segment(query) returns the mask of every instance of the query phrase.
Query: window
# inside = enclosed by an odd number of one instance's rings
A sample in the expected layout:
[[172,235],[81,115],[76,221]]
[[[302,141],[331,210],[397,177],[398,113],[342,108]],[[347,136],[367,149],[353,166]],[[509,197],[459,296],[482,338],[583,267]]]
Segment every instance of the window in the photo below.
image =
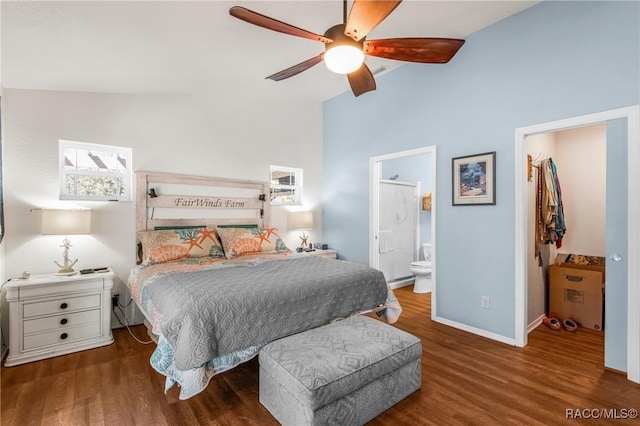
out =
[[111,200],[124,201],[131,201],[132,185],[132,149],[126,148],[61,140],[59,140],[60,189],[60,199],[88,200],[103,201]]
[[277,166],[270,166],[270,172],[271,176],[270,181],[270,197],[272,205],[302,205],[302,169],[296,168]]

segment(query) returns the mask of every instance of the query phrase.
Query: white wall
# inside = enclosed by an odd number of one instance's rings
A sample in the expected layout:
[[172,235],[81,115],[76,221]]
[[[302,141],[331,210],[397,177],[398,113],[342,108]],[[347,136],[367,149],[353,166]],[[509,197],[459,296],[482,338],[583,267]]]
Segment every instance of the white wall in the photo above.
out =
[[[117,277],[114,291],[123,294],[130,269],[135,263],[135,203],[58,201],[58,139],[132,147],[134,169],[255,180],[269,180],[269,164],[298,167],[304,170],[304,207],[316,211],[316,228],[311,233],[315,242],[322,237],[321,209],[322,115],[321,104],[285,103],[275,108],[258,100],[238,99],[205,101],[191,96],[159,95],[121,95],[5,89],[3,99],[5,198],[5,214],[6,234],[4,244],[6,269],[2,280],[19,275],[26,270],[32,273],[48,273],[56,270],[53,261],[61,258],[60,237],[40,235],[33,208],[48,207],[88,207],[94,211],[93,235],[73,236],[70,257],[79,259],[76,269],[103,266],[113,267]],[[286,231],[288,207],[273,207],[271,221],[291,248],[298,244],[297,233]]]
[[556,133],[556,152],[554,161],[558,169],[558,174],[561,185],[567,231],[559,252],[589,255],[605,256],[605,244],[606,226],[605,222],[606,200],[606,124],[597,125],[568,130]]

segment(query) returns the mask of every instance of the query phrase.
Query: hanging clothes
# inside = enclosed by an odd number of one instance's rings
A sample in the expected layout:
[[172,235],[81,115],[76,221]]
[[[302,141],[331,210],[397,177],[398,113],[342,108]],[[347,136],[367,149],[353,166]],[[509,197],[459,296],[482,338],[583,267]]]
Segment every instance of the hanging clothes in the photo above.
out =
[[536,211],[535,218],[536,216],[535,233],[535,246],[534,251],[535,257],[539,259],[540,266],[542,266],[541,262],[540,253],[541,245],[543,241],[544,230],[544,226],[542,218],[542,179],[540,179],[542,171],[542,165],[536,165],[535,168],[536,174],[535,172],[536,180],[535,178],[536,188]]
[[551,243],[556,241],[555,220],[558,210],[558,202],[555,181],[551,166],[552,162],[548,159],[542,161],[542,173],[541,177],[542,181],[542,218],[544,226],[544,243],[546,244]]
[[553,177],[557,195],[557,214],[555,218],[555,230],[556,238],[555,242],[558,249],[562,247],[562,240],[566,230],[563,207],[562,198],[562,194],[556,166],[550,158],[549,161]]
[[535,256],[539,258],[541,244],[550,244],[555,243],[557,248],[561,248],[563,236],[566,232],[566,227],[562,199],[560,183],[558,176],[557,169],[551,158],[540,161],[539,165],[534,166],[536,171],[537,185],[536,210],[536,217]]

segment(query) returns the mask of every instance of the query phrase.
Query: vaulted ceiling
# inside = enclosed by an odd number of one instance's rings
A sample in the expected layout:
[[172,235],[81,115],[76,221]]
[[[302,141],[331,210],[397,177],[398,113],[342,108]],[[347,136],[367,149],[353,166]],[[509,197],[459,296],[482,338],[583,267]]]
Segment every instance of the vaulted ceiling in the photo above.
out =
[[[231,17],[228,12],[230,6],[239,5],[321,35],[328,28],[342,21],[342,1],[245,1],[96,2],[86,1],[2,2],[2,86],[11,88],[118,93],[178,93],[225,97],[248,94],[275,100],[293,98],[319,102],[350,90],[346,77],[329,72],[322,63],[301,74],[280,82],[265,80],[267,76],[318,54],[324,50],[323,44],[263,29]],[[410,37],[444,37],[461,38],[533,5],[538,1],[429,1],[405,0],[392,14],[370,33],[369,38]],[[403,62],[367,57],[366,62],[374,73],[384,66],[387,71],[402,66]],[[460,50],[474,48],[468,44]]]

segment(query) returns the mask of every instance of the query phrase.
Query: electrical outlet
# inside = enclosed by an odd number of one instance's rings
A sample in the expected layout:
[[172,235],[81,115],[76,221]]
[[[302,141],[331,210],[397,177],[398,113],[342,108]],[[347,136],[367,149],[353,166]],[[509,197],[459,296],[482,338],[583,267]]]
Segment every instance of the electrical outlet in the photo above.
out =
[[112,295],[112,307],[116,307],[118,305],[119,299],[119,294],[117,293]]
[[481,307],[486,309],[490,309],[490,298],[487,296],[482,296],[481,299]]

